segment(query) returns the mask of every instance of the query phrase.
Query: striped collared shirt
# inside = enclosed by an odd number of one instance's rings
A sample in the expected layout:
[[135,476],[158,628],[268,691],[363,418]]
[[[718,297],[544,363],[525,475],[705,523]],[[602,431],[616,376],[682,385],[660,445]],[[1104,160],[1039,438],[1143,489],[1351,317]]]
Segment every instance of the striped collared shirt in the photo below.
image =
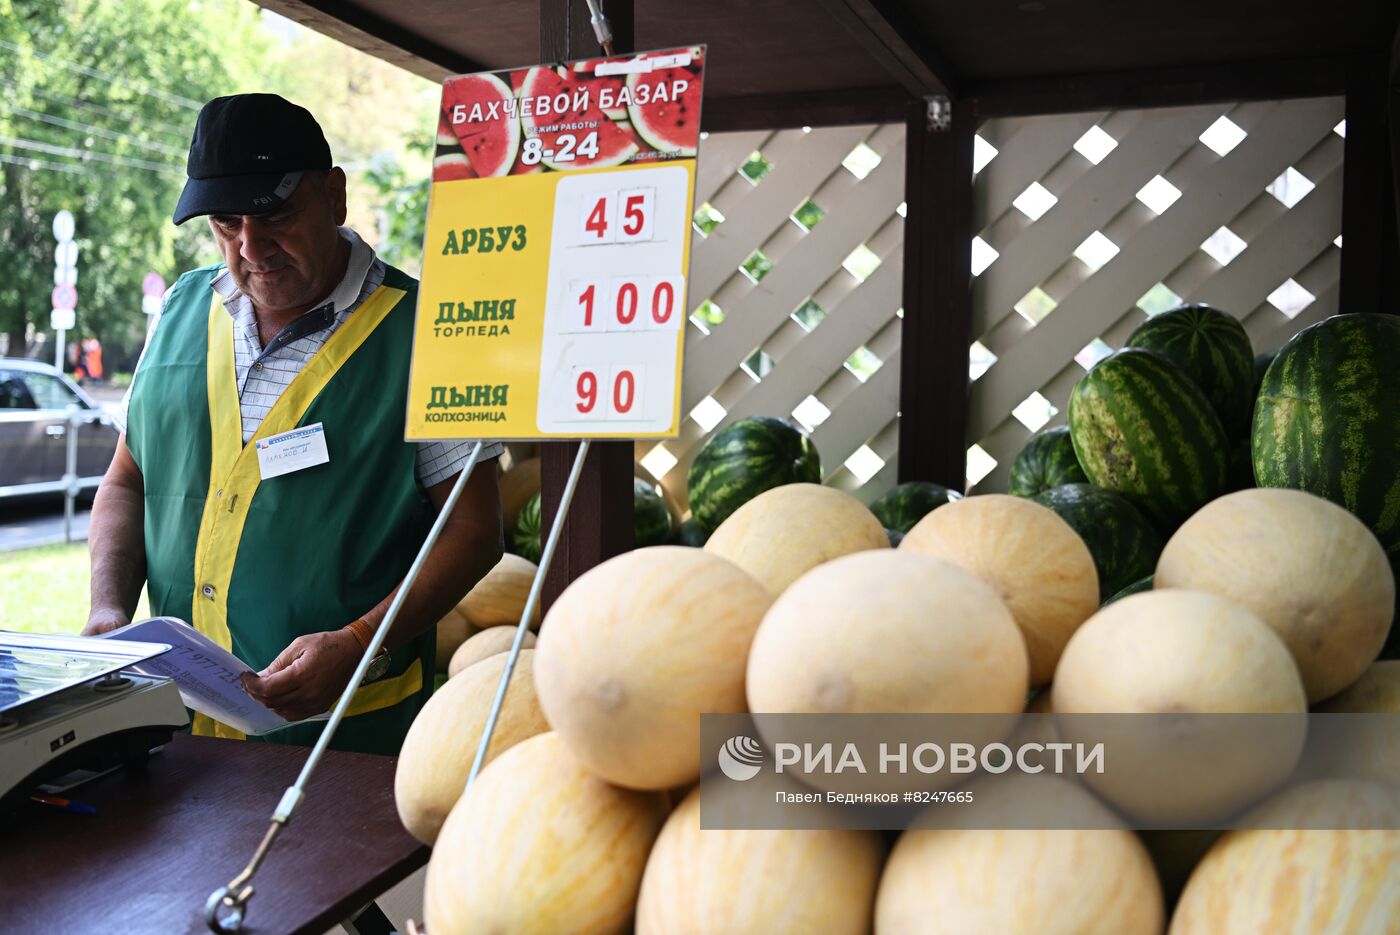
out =
[[[384,283],[385,265],[369,245],[348,227],[341,227],[340,234],[352,247],[345,275],[329,297],[282,330],[266,348],[262,345],[251,300],[240,291],[227,268],[211,283],[235,323],[235,377],[238,386],[244,443],[249,442],[284,390],[337,329]],[[475,442],[418,442],[416,473],[419,484],[426,489],[457,474],[464,465]],[[499,442],[484,443],[480,460],[498,457],[503,450]],[[158,313],[149,324],[145,347],[149,347],[160,320]],[[124,432],[131,389],[122,402],[119,418]],[[139,361],[132,387],[140,375]]]

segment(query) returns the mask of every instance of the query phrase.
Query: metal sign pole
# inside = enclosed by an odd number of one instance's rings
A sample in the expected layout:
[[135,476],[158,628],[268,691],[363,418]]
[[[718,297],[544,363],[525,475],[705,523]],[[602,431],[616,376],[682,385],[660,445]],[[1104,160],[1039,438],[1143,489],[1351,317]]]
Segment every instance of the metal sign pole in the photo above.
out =
[[245,906],[255,891],[250,882],[281,829],[290,819],[304,797],[304,788],[325,752],[373,658],[377,653],[453,510],[470,476],[475,468],[483,446],[482,441],[476,441],[469,457],[382,621],[376,630],[345,690],[330,716],[321,735],[294,784],[285,791],[272,816],[270,826],[250,862],[229,884],[213,892],[206,903],[205,920],[211,931],[218,933],[240,931],[245,914]]
[[72,531],[77,483],[77,454],[78,450],[77,439],[79,427],[82,423],[81,413],[75,407],[69,407],[67,419],[68,428],[66,442],[66,470],[63,479],[65,487],[64,526],[64,540],[66,544],[72,541]]
[[580,444],[563,492],[560,504],[548,537],[507,659],[507,663],[486,721],[465,788],[469,790],[483,765],[499,714],[531,619],[540,598],[542,588],[566,519],[590,444],[585,438]]

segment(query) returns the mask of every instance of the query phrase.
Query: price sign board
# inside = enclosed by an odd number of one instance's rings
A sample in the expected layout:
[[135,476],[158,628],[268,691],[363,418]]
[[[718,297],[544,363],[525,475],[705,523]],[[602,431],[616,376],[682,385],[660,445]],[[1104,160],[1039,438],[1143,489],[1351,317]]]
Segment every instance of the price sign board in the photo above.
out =
[[680,381],[704,48],[698,46],[449,78],[444,85],[414,340],[406,429],[407,439],[674,438],[680,426]]

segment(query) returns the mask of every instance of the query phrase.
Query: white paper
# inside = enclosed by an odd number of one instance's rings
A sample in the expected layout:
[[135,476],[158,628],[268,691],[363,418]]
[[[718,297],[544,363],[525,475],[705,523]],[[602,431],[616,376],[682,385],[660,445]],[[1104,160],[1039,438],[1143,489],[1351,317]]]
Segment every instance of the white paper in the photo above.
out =
[[316,423],[311,425],[266,437],[257,441],[256,446],[261,479],[266,480],[328,462],[329,458],[323,423]]
[[[132,641],[166,643],[173,648],[168,652],[131,667],[134,671],[148,676],[169,678],[174,681],[186,706],[249,735],[262,735],[292,724],[247,695],[240,683],[240,675],[253,669],[184,622],[172,617],[157,617],[133,623],[105,634],[105,638]],[[321,715],[310,720],[324,720],[328,715]]]

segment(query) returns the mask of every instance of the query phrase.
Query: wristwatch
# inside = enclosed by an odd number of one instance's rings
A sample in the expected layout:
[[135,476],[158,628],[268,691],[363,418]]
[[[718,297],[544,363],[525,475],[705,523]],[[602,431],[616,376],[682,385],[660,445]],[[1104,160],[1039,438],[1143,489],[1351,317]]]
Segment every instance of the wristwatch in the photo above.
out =
[[364,686],[383,677],[389,669],[391,657],[387,648],[381,646],[380,650],[372,659],[360,684]]
[[[361,686],[368,684],[384,676],[390,665],[391,658],[387,647],[381,646],[378,652],[371,661],[361,682]],[[358,619],[350,624],[347,628],[360,646],[362,650],[368,647],[375,629],[364,619]]]

